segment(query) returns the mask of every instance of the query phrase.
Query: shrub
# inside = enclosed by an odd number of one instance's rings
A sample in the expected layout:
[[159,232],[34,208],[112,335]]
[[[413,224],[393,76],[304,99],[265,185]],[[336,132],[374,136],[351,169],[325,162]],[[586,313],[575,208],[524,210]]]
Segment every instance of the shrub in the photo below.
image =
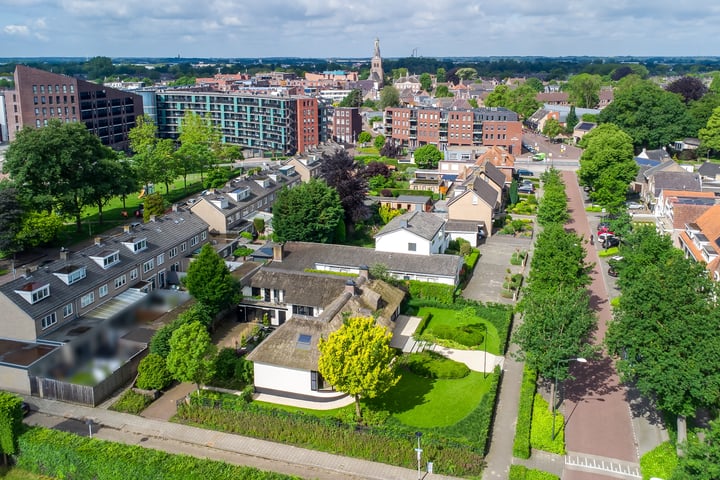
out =
[[464,364],[447,358],[435,352],[427,351],[419,353],[412,353],[402,357],[401,364],[408,368],[412,372],[423,377],[433,379],[457,379],[466,377],[470,373],[470,369]]
[[251,232],[244,231],[240,233],[240,235],[241,237],[246,239],[249,240],[253,240],[253,236]]
[[510,465],[509,480],[560,480],[560,478],[553,474],[539,470],[530,469],[522,465]]
[[480,253],[478,249],[473,249],[470,253],[465,256],[464,260],[464,264],[467,272],[471,273],[474,269],[480,257]]
[[443,325],[439,325],[433,328],[430,333],[437,338],[449,340],[466,347],[474,347],[482,344],[485,338],[487,328],[484,323],[471,324],[458,326]]
[[412,297],[417,298],[436,300],[442,303],[449,304],[453,303],[455,296],[455,286],[450,285],[409,280],[409,292]]
[[256,480],[286,480],[299,478],[276,473],[262,471],[249,467],[231,465],[227,463],[193,457],[186,455],[176,455],[135,445],[128,445],[84,437],[65,432],[35,427],[30,429],[20,437],[20,454],[17,460],[18,467],[33,473],[58,478],[87,479],[100,478],[104,480],[147,479],[182,480],[189,478],[203,478],[217,480],[251,479]]
[[554,422],[555,438],[552,440],[553,426],[553,414],[549,410],[549,403],[539,394],[536,393],[533,406],[531,436],[530,440],[532,448],[562,455],[566,454],[564,444],[564,416],[556,410]]
[[0,452],[4,455],[9,455],[14,454],[17,450],[18,437],[21,431],[23,414],[21,408],[22,398],[14,394],[6,392],[0,392]]
[[533,402],[536,389],[537,372],[527,367],[524,370],[519,401],[516,429],[513,446],[513,455],[519,458],[526,459],[530,458],[531,451],[530,442],[530,437],[532,421]]
[[599,250],[598,253],[599,257],[608,257],[618,255],[619,251],[618,247],[613,247],[603,250]]
[[263,218],[257,217],[253,219],[253,225],[255,229],[258,233],[264,233],[265,229],[265,221]]
[[142,359],[138,366],[138,375],[136,384],[138,388],[148,390],[162,390],[168,386],[172,381],[172,377],[166,366],[165,359],[160,355],[155,353],[151,353]]
[[223,348],[218,354],[215,360],[215,373],[209,383],[210,385],[232,389],[240,389],[253,382],[253,363],[238,355],[233,348]]
[[146,408],[152,403],[152,398],[146,395],[142,394],[130,389],[125,392],[110,408],[110,410],[134,414],[138,414]]
[[673,473],[677,466],[678,459],[676,450],[671,442],[664,442],[652,450],[644,454],[640,459],[640,467],[643,479],[654,477],[666,479],[671,478]]
[[242,246],[233,251],[233,255],[236,257],[245,257],[252,254],[254,251],[253,249],[245,246]]

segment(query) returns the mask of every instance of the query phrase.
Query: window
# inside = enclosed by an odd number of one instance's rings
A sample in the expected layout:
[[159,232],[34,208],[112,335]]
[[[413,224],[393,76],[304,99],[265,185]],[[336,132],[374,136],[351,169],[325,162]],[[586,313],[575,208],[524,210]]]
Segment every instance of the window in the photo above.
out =
[[185,242],[184,242],[180,244],[180,250],[181,252],[185,252],[187,247]]
[[138,275],[138,270],[136,269],[132,269],[130,273],[130,280],[134,280],[137,279]]
[[94,292],[91,292],[81,297],[81,308],[83,308],[93,303],[95,299],[95,295]]
[[136,241],[132,244],[132,248],[133,252],[136,252],[141,251],[147,248],[147,243],[145,238]]
[[413,252],[417,250],[417,246],[416,243],[408,243],[408,251],[412,251]]
[[202,241],[206,240],[207,236],[207,232],[206,231],[202,231],[204,232],[201,232],[200,239]]
[[190,239],[190,246],[192,247],[198,244],[199,242],[199,237],[196,235]]
[[99,287],[99,298],[101,298],[108,295],[108,285],[106,284]]
[[169,258],[173,258],[173,257],[177,256],[178,252],[178,251],[177,247],[174,247],[170,249],[169,254]]
[[154,261],[155,260],[151,259],[149,260],[143,264],[143,273],[147,273],[148,272],[154,268]]
[[57,319],[55,311],[42,319],[41,323],[41,327],[43,330],[48,328],[56,323],[57,323]]
[[123,286],[127,283],[127,276],[123,275],[115,279],[114,284],[114,288],[117,289],[121,288]]
[[86,267],[83,266],[69,273],[68,278],[67,285],[71,285],[85,278],[86,276]]
[[73,312],[73,304],[71,303],[66,305],[65,305],[63,309],[63,317],[65,318],[71,316]]
[[158,255],[156,261],[157,265],[160,265],[164,263],[164,253],[163,255],[162,253]]

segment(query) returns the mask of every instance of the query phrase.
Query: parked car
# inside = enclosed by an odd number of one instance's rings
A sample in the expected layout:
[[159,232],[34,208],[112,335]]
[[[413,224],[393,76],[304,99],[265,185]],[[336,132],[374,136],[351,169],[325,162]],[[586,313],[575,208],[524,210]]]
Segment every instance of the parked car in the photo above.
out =
[[26,416],[30,414],[31,410],[30,406],[28,403],[23,401],[21,404],[21,409],[23,416]]
[[529,177],[534,176],[534,172],[531,171],[527,169],[518,169],[517,168],[516,173],[518,176],[527,176]]
[[642,203],[634,202],[627,202],[626,205],[629,210],[640,210],[644,209],[644,205],[640,204]]
[[532,160],[535,161],[544,161],[546,158],[546,154],[544,153],[537,153],[533,155]]
[[531,194],[535,193],[535,189],[533,185],[531,183],[530,185],[526,184],[523,184],[518,187],[518,192],[521,193],[527,194]]
[[616,277],[620,274],[618,274],[617,266],[618,262],[622,261],[624,257],[620,256],[613,256],[608,262],[609,266],[607,274],[612,277]]
[[620,239],[617,237],[613,236],[609,236],[608,238],[607,236],[603,242],[603,246],[607,249],[607,248],[616,247],[620,245]]
[[610,266],[607,272],[609,276],[614,277],[618,277],[618,271],[612,266]]
[[608,238],[615,238],[614,233],[610,231],[601,231],[603,232],[598,232],[597,236],[600,241],[604,243]]

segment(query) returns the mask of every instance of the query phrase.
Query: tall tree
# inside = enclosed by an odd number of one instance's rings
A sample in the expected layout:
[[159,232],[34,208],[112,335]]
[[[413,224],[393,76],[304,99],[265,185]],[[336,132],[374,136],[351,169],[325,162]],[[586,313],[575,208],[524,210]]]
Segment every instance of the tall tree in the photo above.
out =
[[22,245],[19,241],[18,235],[21,230],[24,211],[17,197],[18,193],[14,187],[0,189],[0,253],[6,255],[13,254],[22,250]]
[[107,147],[103,146],[99,138],[88,131],[84,124],[77,122],[65,123],[53,118],[45,128],[25,128],[18,133],[16,139],[9,146],[3,168],[11,176],[22,197],[30,199],[36,197],[41,201],[48,201],[64,215],[74,217],[78,232],[81,228],[81,215],[84,207],[93,203],[93,189],[99,188],[101,179],[95,177],[97,163],[104,159],[114,159],[114,152]]
[[324,243],[331,243],[334,239],[338,224],[343,221],[344,211],[337,191],[326,184],[323,180],[311,179],[310,182],[302,184],[291,189],[285,187],[279,192],[273,207],[273,225],[275,238],[280,242],[291,241],[300,241]]
[[566,118],[566,122],[565,129],[566,133],[571,134],[574,130],[575,126],[579,123],[574,104],[570,108],[570,109]]
[[613,182],[618,181],[623,184],[623,190],[617,193],[624,199],[626,190],[629,184],[637,175],[638,167],[634,160],[634,152],[631,138],[614,124],[602,124],[584,136],[579,145],[585,149],[580,159],[580,169],[577,174],[581,184],[588,186],[593,190],[598,190],[603,187],[612,188]]
[[586,73],[581,73],[570,78],[566,84],[569,95],[569,101],[574,105],[580,108],[595,108],[599,100],[599,93],[601,85],[601,79],[599,75],[593,75]]
[[380,94],[379,107],[381,111],[389,107],[395,107],[399,106],[400,102],[400,96],[399,91],[394,87],[389,85],[382,88]]
[[419,168],[426,169],[433,169],[437,168],[439,161],[443,159],[443,155],[435,145],[429,144],[417,148],[413,154],[415,163],[417,164]]
[[720,419],[716,419],[709,422],[709,428],[703,431],[703,435],[693,435],[688,438],[687,444],[681,446],[683,453],[678,459],[677,467],[670,478],[672,480],[683,480],[687,479],[700,480],[715,480],[720,478]]
[[420,75],[419,79],[421,86],[422,89],[427,92],[431,92],[432,90],[432,78],[429,73],[425,72]]
[[610,352],[619,356],[617,363],[618,371],[624,381],[633,381],[642,394],[656,398],[659,409],[681,416],[694,416],[697,408],[717,405],[720,400],[720,343],[716,335],[707,334],[720,330],[720,315],[715,307],[716,287],[705,271],[704,265],[685,258],[681,251],[676,250],[661,262],[655,261],[641,270],[635,280],[624,284],[618,307],[614,311],[614,320],[609,324],[606,341]]
[[563,128],[558,120],[554,118],[549,118],[545,123],[543,127],[542,133],[546,136],[551,139],[555,138],[558,135],[563,132]]
[[136,175],[148,191],[150,184],[165,183],[167,193],[169,189],[169,184],[176,176],[176,170],[173,157],[174,147],[171,139],[159,139],[157,135],[157,127],[149,116],[145,115],[137,118],[137,125],[129,133],[130,147],[134,154],[132,158]]
[[170,351],[166,360],[167,369],[177,381],[195,383],[198,389],[200,384],[210,379],[214,373],[216,348],[213,344],[206,328],[198,322],[190,322],[182,325],[173,332],[170,341]]
[[708,120],[706,126],[699,130],[698,137],[701,141],[703,146],[711,150],[720,151],[720,105],[714,109],[712,114]]
[[658,148],[685,137],[692,131],[692,119],[688,113],[686,106],[678,95],[666,91],[650,81],[641,80],[629,81],[630,77],[625,77],[615,91],[613,102],[601,111],[599,118],[600,123],[613,123],[631,136],[635,148]]
[[373,317],[350,317],[340,329],[330,334],[327,339],[321,338],[318,345],[320,353],[318,364],[318,371],[335,389],[355,397],[356,416],[361,419],[360,398],[374,398],[388,390],[399,381],[394,362],[395,352],[390,346],[391,333],[381,326],[377,325]]
[[320,176],[328,185],[337,191],[348,222],[356,223],[367,218],[369,214],[368,207],[364,204],[367,199],[368,184],[363,172],[364,168],[345,150],[341,149],[329,154],[323,155],[320,170]]
[[98,213],[99,223],[103,223],[103,207],[113,198],[124,193],[128,184],[127,179],[122,177],[128,172],[116,158],[111,159],[100,159],[94,166],[92,174],[96,181],[95,187],[92,191],[90,197],[94,204],[98,209]]
[[201,182],[204,181],[204,172],[215,164],[220,146],[220,134],[212,124],[210,118],[204,118],[193,112],[187,112],[182,119],[179,129],[180,133],[178,138],[180,145],[176,154],[178,172],[183,176],[185,188],[187,188],[187,174],[200,170],[201,175]]
[[446,81],[446,72],[445,68],[439,67],[436,71],[436,80],[438,83],[442,83]]
[[684,76],[675,80],[666,86],[666,90],[673,93],[679,94],[683,99],[686,104],[692,101],[700,100],[708,91],[708,89],[703,82],[699,78],[691,76]]
[[62,219],[54,213],[45,211],[35,212],[26,212],[22,222],[22,227],[16,236],[19,243],[23,248],[34,247],[47,244],[56,239],[62,229],[64,224]]
[[339,105],[341,107],[360,107],[363,103],[363,99],[362,90],[358,89],[352,89],[349,94],[345,97],[341,101]]
[[239,298],[239,285],[231,274],[223,259],[217,254],[211,245],[207,243],[201,249],[197,258],[189,264],[187,275],[184,280],[184,284],[188,289],[189,293],[199,302],[207,306],[214,315],[237,302]]
[[527,79],[525,83],[534,90],[539,93],[544,91],[544,86],[541,80],[535,77],[531,77]]

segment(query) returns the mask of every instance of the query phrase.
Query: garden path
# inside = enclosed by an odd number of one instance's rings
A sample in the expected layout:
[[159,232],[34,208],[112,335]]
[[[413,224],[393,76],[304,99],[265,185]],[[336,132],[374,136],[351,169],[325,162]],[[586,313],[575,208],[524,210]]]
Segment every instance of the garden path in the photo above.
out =
[[450,359],[467,365],[470,370],[487,373],[492,372],[496,365],[500,365],[501,369],[504,363],[504,357],[491,354],[482,350],[463,350],[453,349],[437,345],[433,345],[427,349],[437,352]]

